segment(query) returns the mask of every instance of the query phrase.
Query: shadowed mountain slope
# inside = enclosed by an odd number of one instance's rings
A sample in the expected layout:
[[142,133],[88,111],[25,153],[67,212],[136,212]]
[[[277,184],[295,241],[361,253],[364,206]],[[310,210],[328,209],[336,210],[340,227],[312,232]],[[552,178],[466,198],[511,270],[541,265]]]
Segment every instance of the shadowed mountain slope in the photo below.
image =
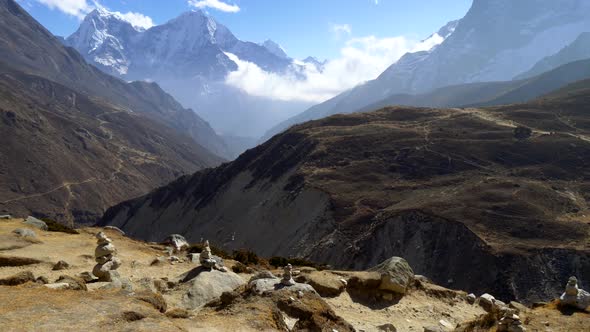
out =
[[[565,97],[545,99],[529,103],[490,108],[444,109],[400,107],[382,109],[376,112],[338,115],[296,126],[243,155],[232,163],[184,177],[145,196],[119,205],[108,210],[101,223],[120,227],[133,236],[148,240],[157,240],[170,233],[181,233],[194,242],[207,237],[229,248],[251,248],[263,255],[301,256],[343,268],[365,268],[393,255],[405,256],[417,272],[442,284],[478,293],[491,292],[505,299],[516,298],[532,301],[556,296],[569,276],[590,274],[590,221],[588,217],[590,146],[590,89],[579,88]],[[531,136],[525,131],[514,131],[519,125],[531,128]]]
[[89,65],[72,49],[66,48],[12,0],[0,0],[0,131],[2,142],[0,149],[0,211],[25,216],[29,214],[70,222],[95,222],[106,208],[121,201],[143,194],[182,175],[219,164],[223,160],[193,140],[198,135],[210,136],[211,128],[191,111],[185,109],[153,83],[127,83],[109,76]]
[[134,112],[140,112],[151,118],[193,138],[197,143],[222,156],[227,153],[225,145],[209,125],[191,110],[184,108],[156,84],[143,82],[128,83],[108,75],[88,64],[76,50],[65,46],[12,0],[0,0],[0,59],[13,69],[43,77],[71,88],[85,94],[101,97]]

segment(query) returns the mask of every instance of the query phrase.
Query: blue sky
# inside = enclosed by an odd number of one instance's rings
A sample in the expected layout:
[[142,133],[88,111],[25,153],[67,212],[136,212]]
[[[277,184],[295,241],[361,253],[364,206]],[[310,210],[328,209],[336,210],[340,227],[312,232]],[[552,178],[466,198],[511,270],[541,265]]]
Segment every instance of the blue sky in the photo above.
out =
[[[161,24],[196,6],[202,6],[221,23],[229,27],[239,39],[258,42],[269,38],[282,45],[291,56],[302,59],[310,54],[322,59],[338,57],[347,41],[353,38],[372,36],[382,38],[402,36],[412,40],[419,40],[425,38],[449,21],[463,17],[471,5],[471,0],[301,0],[295,1],[280,0],[99,0],[102,5],[113,11],[139,13],[149,17],[156,24]],[[67,36],[76,30],[83,15],[93,4],[93,0],[18,0],[34,17],[56,35]]]

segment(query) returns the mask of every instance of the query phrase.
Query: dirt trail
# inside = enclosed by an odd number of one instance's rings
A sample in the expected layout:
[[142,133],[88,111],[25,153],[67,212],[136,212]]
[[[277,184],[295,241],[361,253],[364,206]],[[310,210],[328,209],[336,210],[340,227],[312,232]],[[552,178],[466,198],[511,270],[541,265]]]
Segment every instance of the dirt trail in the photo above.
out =
[[[511,120],[507,120],[480,109],[470,108],[463,109],[459,108],[454,108],[454,110],[460,113],[467,114],[474,116],[479,118],[496,124],[502,126],[513,128],[520,126],[525,126],[523,125]],[[570,136],[581,140],[590,143],[590,136],[568,132],[554,132],[556,133]],[[549,135],[553,132],[542,130],[538,128],[530,127],[533,131],[535,133],[543,135]],[[557,116],[558,121],[559,121],[573,129],[578,130],[578,129],[567,122],[561,117]]]

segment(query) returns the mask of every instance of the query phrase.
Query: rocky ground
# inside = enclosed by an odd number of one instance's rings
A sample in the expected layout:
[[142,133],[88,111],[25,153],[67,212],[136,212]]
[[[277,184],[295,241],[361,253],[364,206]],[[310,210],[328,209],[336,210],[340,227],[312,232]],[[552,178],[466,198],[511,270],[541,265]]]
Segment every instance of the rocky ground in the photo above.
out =
[[[471,298],[464,292],[447,289],[433,284],[424,278],[396,268],[404,261],[392,261],[372,271],[319,271],[310,267],[294,267],[295,286],[279,287],[281,271],[273,271],[275,278],[260,267],[247,268],[247,273],[233,273],[232,269],[238,262],[224,260],[227,272],[205,269],[184,253],[177,254],[178,261],[168,255],[164,245],[133,240],[112,229],[90,228],[78,229],[79,234],[45,231],[23,223],[20,219],[0,220],[0,304],[0,331],[77,331],[81,330],[140,331],[285,331],[293,330],[332,331],[496,331],[499,302],[486,303],[483,299]],[[527,331],[590,331],[590,312],[563,308],[555,301],[532,309],[511,302]],[[77,276],[93,270],[96,244],[95,234],[103,230],[117,248],[117,257],[123,262],[119,268],[122,283],[92,282],[86,283]],[[23,237],[13,233],[15,229],[32,230],[36,235]],[[57,279],[66,284],[66,289],[50,289]],[[59,260],[68,263],[64,269],[53,270]],[[387,273],[392,281],[385,287],[382,278]]]

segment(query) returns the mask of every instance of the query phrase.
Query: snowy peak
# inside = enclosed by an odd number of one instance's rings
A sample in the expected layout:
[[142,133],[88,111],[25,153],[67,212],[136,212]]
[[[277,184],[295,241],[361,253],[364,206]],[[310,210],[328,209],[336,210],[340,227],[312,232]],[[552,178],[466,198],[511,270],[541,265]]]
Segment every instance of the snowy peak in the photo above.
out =
[[123,75],[127,73],[129,64],[126,54],[126,49],[129,42],[141,33],[141,29],[135,28],[119,14],[107,11],[103,8],[97,8],[87,15],[76,32],[66,39],[66,44],[76,49],[88,59],[96,63],[102,69],[111,74],[116,74]]
[[269,39],[265,41],[260,45],[264,47],[270,52],[276,56],[284,59],[288,58],[288,56],[282,47],[275,42]]

